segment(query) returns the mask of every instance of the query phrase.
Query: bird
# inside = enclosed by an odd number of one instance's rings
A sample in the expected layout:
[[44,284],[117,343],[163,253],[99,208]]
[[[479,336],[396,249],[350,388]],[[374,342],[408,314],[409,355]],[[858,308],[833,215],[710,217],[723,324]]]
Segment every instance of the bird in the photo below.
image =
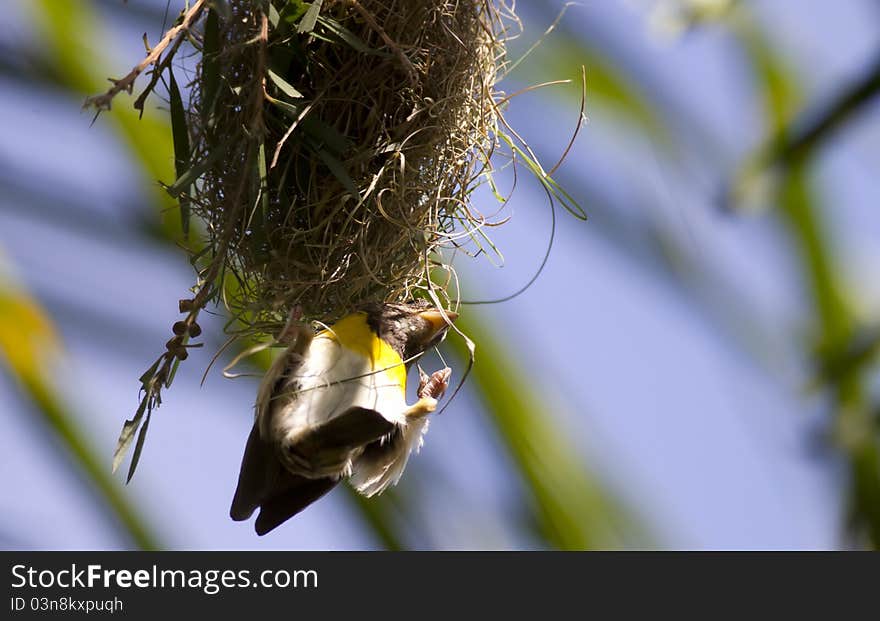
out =
[[277,339],[288,344],[287,349],[276,359],[260,383],[255,406],[255,420],[246,445],[229,517],[236,521],[247,520],[259,508],[254,527],[258,535],[266,534],[314,503],[345,479],[360,493],[370,498],[399,481],[410,454],[421,447],[431,414],[448,386],[451,370],[445,367],[429,376],[419,368],[420,380],[417,403],[408,406],[406,399],[407,372],[423,353],[441,342],[458,313],[433,307],[424,300],[405,303],[367,303],[319,332],[299,322],[297,309]]

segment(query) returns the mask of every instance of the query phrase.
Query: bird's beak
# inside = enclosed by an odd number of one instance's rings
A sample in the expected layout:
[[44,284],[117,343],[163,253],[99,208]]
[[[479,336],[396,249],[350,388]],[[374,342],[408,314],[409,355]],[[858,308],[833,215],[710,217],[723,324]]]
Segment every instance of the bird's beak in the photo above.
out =
[[436,309],[431,309],[417,313],[420,317],[428,321],[431,325],[435,334],[444,329],[454,321],[459,315],[458,313],[451,311],[446,311],[442,312]]

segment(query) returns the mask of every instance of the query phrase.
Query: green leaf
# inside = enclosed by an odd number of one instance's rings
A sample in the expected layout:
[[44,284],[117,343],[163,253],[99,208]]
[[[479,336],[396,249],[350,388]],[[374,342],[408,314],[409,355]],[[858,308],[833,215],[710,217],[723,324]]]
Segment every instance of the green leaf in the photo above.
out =
[[542,182],[551,193],[569,213],[578,219],[584,221],[588,220],[588,216],[585,210],[571,194],[567,191],[554,179],[549,176],[542,177]]
[[802,90],[796,79],[795,75],[783,58],[776,53],[773,42],[752,18],[739,21],[739,26],[735,31],[738,41],[745,53],[754,77],[758,83],[766,112],[774,130],[779,130],[791,120],[802,104]]
[[287,114],[292,120],[301,120],[300,116],[307,105],[305,101],[287,102],[270,97],[269,102]]
[[142,451],[151,416],[151,413],[147,410],[146,417],[138,435],[137,441],[131,460],[126,480],[126,484],[130,482],[134,474],[140,458]]
[[148,404],[149,394],[143,396],[139,406],[133,418],[125,421],[116,445],[113,456],[111,471],[115,473],[123,460],[126,453],[140,425]]
[[333,19],[322,16],[319,16],[317,21],[331,36],[326,39],[332,42],[341,42],[346,44],[356,51],[364,54],[375,55],[386,57],[390,57],[391,53],[369,47],[365,42],[352,32]]
[[[185,110],[180,92],[171,65],[168,69],[170,82],[169,87],[170,111],[175,159],[175,167],[178,179],[184,175],[189,169],[191,155],[189,137]],[[190,220],[190,200],[187,193],[183,192],[179,196],[181,223],[184,237],[188,237]]]
[[251,232],[253,246],[261,247],[266,241],[266,224],[269,208],[268,176],[265,143],[261,142],[258,147],[254,173],[256,185],[259,189],[257,200],[248,221],[247,227]]
[[325,146],[335,155],[339,156],[347,152],[351,148],[351,143],[346,137],[331,126],[317,118],[310,116],[303,120],[303,127],[305,132],[320,145]]
[[[56,86],[81,95],[92,95],[105,89],[107,77],[112,72],[101,55],[96,52],[96,42],[103,40],[96,26],[102,22],[92,9],[94,3],[74,2],[59,2],[55,0],[34,0],[28,4],[34,16],[36,32],[41,44],[41,55]],[[166,116],[148,109],[141,120],[137,111],[127,106],[115,106],[112,114],[102,115],[101,121],[117,132],[144,166],[146,179],[167,179],[176,175],[173,169],[173,146]],[[157,187],[152,197],[160,204],[161,230],[181,242],[180,220],[171,208],[177,206]]]
[[175,357],[171,365],[171,367],[168,373],[168,377],[164,383],[165,388],[171,387],[170,386],[173,381],[180,364],[180,359]]
[[513,142],[512,137],[499,132],[499,136],[526,166],[530,172],[568,212],[580,220],[586,221],[588,217],[584,209],[573,196],[551,177],[546,174],[538,161],[531,155]]
[[270,4],[268,8],[268,15],[267,15],[270,27],[277,30],[281,21],[279,12],[273,4]]
[[268,69],[268,74],[271,80],[280,90],[293,99],[302,99],[303,95],[296,89],[275,72],[271,69]]
[[276,99],[270,98],[270,103],[286,113],[292,120],[300,122],[303,130],[311,140],[309,145],[316,150],[326,146],[333,155],[340,156],[346,152],[351,146],[351,142],[334,128],[319,119],[309,116],[301,117],[307,105],[303,100],[291,103]]
[[23,381],[40,377],[49,360],[58,353],[60,344],[56,329],[48,315],[35,299],[15,284],[7,281],[0,272],[0,361],[5,360],[11,372]]
[[311,33],[315,28],[322,5],[323,0],[315,0],[309,7],[299,24],[297,31],[301,34]]
[[174,198],[178,198],[183,192],[188,191],[190,187],[196,180],[225,155],[226,149],[230,142],[229,138],[215,148],[209,155],[209,156],[197,164],[191,167],[170,186],[164,186],[167,193]]
[[[27,14],[34,17],[33,30],[40,43],[40,57],[56,87],[76,96],[90,95],[103,90],[110,72],[102,56],[95,52],[106,42],[104,34],[96,28],[101,22],[91,2],[59,2],[55,0],[35,0],[29,2]],[[72,401],[54,389],[45,378],[32,378],[25,382],[24,393],[36,407],[43,421],[66,449],[72,466],[82,472],[89,492],[97,491],[108,512],[133,544],[142,549],[158,549],[162,547],[146,521],[141,516],[117,483],[109,474],[105,460],[99,457],[90,442],[90,437],[77,423],[77,418],[67,405]],[[102,120],[122,138],[142,165],[148,178],[169,178],[172,174],[173,151],[167,121],[162,115],[149,110],[140,121],[136,110],[125,106],[118,106],[111,115],[103,115]],[[178,220],[163,219],[162,234],[179,241]],[[166,212],[172,202],[157,188],[152,195],[160,212]]]
[[297,22],[306,14],[309,9],[309,5],[301,0],[288,0],[288,1],[280,12],[280,19],[288,23],[292,24]]
[[220,80],[217,58],[219,50],[219,22],[217,12],[210,10],[206,19],[203,40],[202,59],[202,83],[201,103],[203,115],[206,121],[211,118]]

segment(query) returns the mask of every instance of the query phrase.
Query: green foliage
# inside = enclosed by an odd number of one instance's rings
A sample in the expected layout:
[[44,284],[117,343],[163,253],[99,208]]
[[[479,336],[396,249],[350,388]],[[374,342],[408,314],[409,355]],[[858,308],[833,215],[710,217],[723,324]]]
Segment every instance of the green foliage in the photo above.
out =
[[[802,109],[796,75],[778,56],[768,38],[752,20],[746,16],[737,23],[740,41],[750,61],[756,85],[762,94],[771,137],[748,164],[750,172],[762,172],[771,167],[777,167],[777,201],[783,226],[798,252],[801,272],[811,291],[815,313],[814,342],[807,344],[805,353],[825,381],[824,388],[834,402],[833,421],[837,443],[849,460],[851,484],[850,499],[852,522],[857,531],[865,531],[871,547],[880,548],[880,443],[872,423],[872,412],[878,405],[869,403],[863,377],[873,356],[848,357],[848,364],[842,366],[836,363],[859,345],[858,341],[865,330],[875,330],[876,326],[861,326],[842,289],[843,273],[836,260],[836,252],[825,221],[825,209],[816,191],[811,157],[822,144],[818,137],[808,138],[809,147],[801,149],[781,147],[796,131]],[[825,118],[845,118],[840,109],[851,110],[855,101],[866,101],[880,92],[880,70],[880,66],[867,70],[866,78],[845,91],[825,113]],[[830,127],[843,121],[819,118],[814,127]],[[824,373],[834,367],[835,373]]]
[[8,373],[16,380],[23,396],[29,401],[34,412],[65,448],[67,456],[103,505],[132,544],[142,549],[157,549],[159,545],[155,535],[109,473],[78,423],[78,419],[52,381],[52,371],[56,366],[60,345],[55,327],[45,310],[20,287],[14,285],[0,275],[0,362],[4,362]]
[[[528,366],[531,356],[513,353],[485,322],[480,321],[472,314],[460,316],[456,323],[457,328],[475,340],[477,357],[472,372],[472,379],[480,399],[527,491],[529,514],[537,526],[540,539],[550,547],[566,550],[601,549],[615,548],[644,537],[644,533],[627,510],[591,474],[582,459],[583,451],[569,441],[554,419],[553,406],[564,403],[554,391],[536,385]],[[462,339],[453,334],[448,339],[463,366],[470,354]]]

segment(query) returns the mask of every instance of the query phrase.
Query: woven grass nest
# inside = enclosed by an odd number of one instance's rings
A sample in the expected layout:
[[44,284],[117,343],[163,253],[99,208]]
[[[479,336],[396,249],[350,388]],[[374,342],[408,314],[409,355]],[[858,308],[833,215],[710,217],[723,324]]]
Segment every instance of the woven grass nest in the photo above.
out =
[[[178,178],[166,190],[179,201],[184,231],[196,230],[203,238],[192,258],[199,277],[193,299],[180,301],[185,318],[176,323],[166,351],[141,379],[145,396],[135,417],[125,424],[114,463],[115,469],[142,421],[160,401],[160,388],[168,385],[192,338],[201,332],[195,318],[209,303],[224,303],[231,317],[227,332],[259,340],[278,333],[292,307],[300,310],[303,319],[330,322],[365,302],[425,297],[440,305],[453,305],[459,294],[446,286],[457,281],[448,262],[449,250],[479,253],[491,222],[470,203],[470,195],[480,183],[493,181],[491,159],[500,146],[514,159],[517,153],[542,174],[541,181],[554,195],[559,188],[506,132],[499,107],[507,100],[495,85],[506,64],[504,41],[518,24],[511,6],[498,0],[194,0],[137,67],[104,94],[87,100],[87,105],[106,110],[117,93],[131,89],[139,74],[149,71],[153,78],[134,105],[139,109],[162,77],[167,84]],[[182,95],[176,79],[186,62],[174,62],[186,43],[196,62]],[[147,425],[143,425],[129,474],[133,473]]]
[[220,53],[200,65],[189,125],[196,161],[210,162],[192,194],[192,212],[207,224],[212,246],[241,285],[227,303],[243,325],[260,326],[279,320],[292,305],[300,305],[306,318],[328,320],[339,316],[365,300],[395,300],[411,297],[428,284],[430,264],[441,261],[436,249],[455,244],[456,236],[486,223],[469,209],[468,195],[486,163],[497,125],[494,87],[496,71],[503,52],[496,9],[486,0],[357,0],[312,4],[309,11],[302,3],[288,2],[280,14],[264,14],[258,2],[231,2],[231,18],[218,25]]

